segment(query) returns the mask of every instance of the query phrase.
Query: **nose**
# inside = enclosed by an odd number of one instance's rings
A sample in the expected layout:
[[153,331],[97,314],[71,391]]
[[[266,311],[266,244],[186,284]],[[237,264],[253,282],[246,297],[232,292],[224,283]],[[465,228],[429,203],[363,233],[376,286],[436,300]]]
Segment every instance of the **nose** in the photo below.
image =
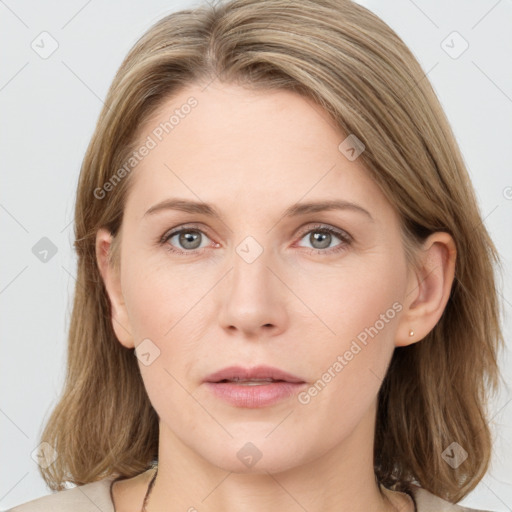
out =
[[255,261],[248,262],[236,253],[232,260],[232,268],[220,284],[219,297],[219,321],[222,328],[232,333],[239,332],[248,337],[258,338],[278,335],[288,327],[287,303],[290,299],[291,293],[283,283],[283,279],[279,274],[279,269],[269,261],[264,251]]

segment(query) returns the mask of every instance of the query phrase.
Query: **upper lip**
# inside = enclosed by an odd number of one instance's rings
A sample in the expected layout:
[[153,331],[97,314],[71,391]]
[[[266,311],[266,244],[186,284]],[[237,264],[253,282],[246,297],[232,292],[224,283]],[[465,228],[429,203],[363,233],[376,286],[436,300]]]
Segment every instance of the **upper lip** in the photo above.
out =
[[262,379],[266,379],[270,378],[277,381],[278,380],[296,383],[301,383],[305,382],[303,379],[277,368],[268,366],[259,366],[250,368],[246,368],[238,366],[230,366],[213,373],[208,376],[204,379],[204,382],[219,382],[223,380],[241,380]]

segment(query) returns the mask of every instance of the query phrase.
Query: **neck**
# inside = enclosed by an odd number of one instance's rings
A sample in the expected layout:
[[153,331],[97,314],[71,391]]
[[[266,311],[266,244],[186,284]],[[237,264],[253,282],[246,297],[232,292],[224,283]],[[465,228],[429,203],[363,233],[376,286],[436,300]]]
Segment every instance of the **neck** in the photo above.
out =
[[[267,511],[334,512],[344,511],[361,512],[371,510],[375,512],[390,512],[398,510],[407,511],[407,497],[381,491],[375,478],[373,464],[373,439],[375,413],[374,409],[353,431],[350,435],[334,447],[326,447],[325,453],[311,460],[306,460],[299,466],[292,464],[287,469],[285,461],[281,461],[276,471],[258,468],[257,462],[250,470],[243,472],[221,468],[213,464],[181,442],[161,421],[158,472],[146,506],[147,512],[162,511],[171,512],[200,510],[204,512],[238,512],[241,508],[246,512]],[[297,449],[290,446],[290,453],[296,455]],[[238,442],[238,446],[243,446],[244,442]]]

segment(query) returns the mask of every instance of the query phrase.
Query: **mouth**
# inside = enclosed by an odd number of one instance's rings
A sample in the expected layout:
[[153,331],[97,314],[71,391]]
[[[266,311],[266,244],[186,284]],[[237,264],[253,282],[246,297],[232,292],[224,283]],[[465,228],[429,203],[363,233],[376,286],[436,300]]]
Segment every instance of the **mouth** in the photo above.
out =
[[259,408],[271,406],[290,398],[306,386],[306,382],[301,378],[275,368],[261,366],[253,369],[246,369],[239,367],[232,367],[226,368],[209,376],[204,382],[208,390],[212,392],[214,396],[235,407],[250,408]]

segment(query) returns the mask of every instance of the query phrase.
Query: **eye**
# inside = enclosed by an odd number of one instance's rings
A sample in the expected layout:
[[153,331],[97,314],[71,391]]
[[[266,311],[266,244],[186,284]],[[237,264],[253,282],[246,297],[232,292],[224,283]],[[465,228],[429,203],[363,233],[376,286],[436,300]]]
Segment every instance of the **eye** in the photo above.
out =
[[[352,237],[345,232],[334,228],[330,226],[318,225],[302,234],[304,239],[304,235],[308,235],[307,240],[312,246],[310,252],[313,253],[332,253],[344,250],[352,241]],[[338,238],[342,242],[332,247],[333,238]]]
[[[183,227],[180,229],[165,233],[160,241],[161,245],[166,244],[166,248],[171,252],[181,254],[197,254],[197,251],[209,245],[207,244],[202,246],[201,244],[205,237],[208,238],[203,231],[192,226],[187,227]],[[174,239],[174,243],[170,242]]]
[[[165,245],[169,252],[181,255],[196,255],[208,246],[212,246],[212,243],[208,244],[209,237],[200,229],[194,226],[181,226],[180,229],[175,229],[165,233],[158,242],[162,245]],[[319,224],[308,230],[302,232],[301,240],[308,236],[307,241],[312,245],[308,252],[316,254],[326,254],[335,253],[346,249],[352,243],[352,238],[348,233],[330,226]],[[341,242],[333,247],[331,245],[337,237]],[[214,245],[218,247],[219,243]]]

